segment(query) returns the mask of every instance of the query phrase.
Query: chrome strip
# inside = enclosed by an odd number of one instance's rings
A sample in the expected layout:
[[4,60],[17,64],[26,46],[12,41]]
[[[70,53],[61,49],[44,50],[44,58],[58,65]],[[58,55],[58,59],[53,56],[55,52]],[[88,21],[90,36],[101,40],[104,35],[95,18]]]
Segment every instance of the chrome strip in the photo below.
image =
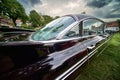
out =
[[77,17],[72,15],[78,22],[79,20]]
[[103,45],[111,39],[109,39],[103,43],[91,52],[87,55],[84,57],[74,65],[66,71],[61,75],[56,78],[55,80],[64,80],[68,77],[75,71],[80,67],[89,59],[96,53],[97,49],[101,47]]
[[71,14],[72,15],[65,15],[62,17],[66,16],[69,16],[73,18],[75,21],[79,21],[79,20],[76,16]]
[[87,38],[97,36],[95,35],[90,35],[88,36],[76,37],[67,39],[63,39],[57,40],[56,39],[47,41],[38,41],[30,40],[30,41],[39,43],[48,44],[52,44],[56,43],[65,42],[73,40],[80,40],[84,38]]
[[62,39],[65,34],[73,27],[78,24],[78,21],[77,21],[73,23],[61,32],[57,35],[56,39]]

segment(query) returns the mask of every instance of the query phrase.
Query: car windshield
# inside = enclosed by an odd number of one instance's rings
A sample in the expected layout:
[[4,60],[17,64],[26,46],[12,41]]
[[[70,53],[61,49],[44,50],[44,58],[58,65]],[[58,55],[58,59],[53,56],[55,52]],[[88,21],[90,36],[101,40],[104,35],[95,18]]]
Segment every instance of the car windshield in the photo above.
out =
[[42,41],[40,40],[44,41],[42,40],[48,40],[55,39],[55,38],[58,34],[59,33],[67,27],[74,22],[76,21],[71,17],[69,16],[65,16],[67,17],[62,17],[55,20],[49,23],[43,28],[39,30],[32,35],[32,39],[38,41]]

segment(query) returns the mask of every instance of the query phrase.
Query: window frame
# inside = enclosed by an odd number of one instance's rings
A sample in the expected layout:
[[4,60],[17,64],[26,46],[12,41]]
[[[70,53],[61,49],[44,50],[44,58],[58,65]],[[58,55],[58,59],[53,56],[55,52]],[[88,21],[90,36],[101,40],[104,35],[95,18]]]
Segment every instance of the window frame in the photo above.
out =
[[[35,32],[31,35],[31,40],[34,40],[34,41],[49,41],[49,40],[56,39],[56,38],[62,30],[58,30],[58,32],[56,31],[55,33],[52,32],[57,29],[56,28],[60,27],[60,29],[62,29],[63,28],[64,31],[66,28],[69,27],[70,25],[77,21],[72,17],[71,16],[64,16],[57,19],[56,20],[54,20],[51,22],[45,25],[45,27],[44,28],[40,29],[38,31]],[[48,29],[47,31],[44,31],[45,29],[47,29],[47,28],[52,28],[50,30]],[[43,36],[42,34],[45,34],[46,33],[46,35]],[[61,25],[60,24],[62,24],[63,26],[61,27]],[[51,36],[51,34],[55,34]],[[69,21],[72,21],[71,23]],[[47,38],[46,38],[47,35]],[[56,26],[58,26],[56,27]],[[41,33],[39,34],[39,33]],[[66,20],[67,19],[67,20]],[[67,21],[68,21],[68,22]],[[69,23],[68,22],[69,22]],[[66,24],[67,23],[67,24]],[[58,25],[59,25],[59,26]],[[38,35],[38,36],[37,36]],[[49,37],[48,37],[49,36]]]
[[[84,35],[84,30],[83,29],[84,25],[84,21],[93,20],[95,20],[104,24],[102,26],[102,31],[104,35],[105,29],[104,31],[105,24],[106,23],[101,20],[96,18],[88,18],[81,21],[82,28],[82,32],[81,35],[84,36],[91,36],[89,35]],[[98,35],[98,33],[95,34]],[[94,33],[93,35],[95,35]]]
[[[79,23],[75,25],[71,28],[63,35],[62,39],[67,39],[74,38],[81,37],[81,30],[82,32],[81,27],[80,23]],[[79,36],[74,37],[64,38],[64,36],[68,33],[74,28],[76,27],[80,30],[78,30],[78,34]]]
[[[35,42],[41,42],[39,43],[46,45],[44,46],[49,45],[50,46],[56,44],[54,43],[58,43],[70,41],[82,40],[83,39],[95,37],[97,35],[93,35],[83,36],[82,32],[83,30],[83,21],[89,19],[94,19],[99,21],[103,23],[104,25],[103,26],[103,30],[105,26],[105,22],[101,20],[96,18],[93,18],[89,17],[91,18],[87,18],[75,21],[75,22],[70,25],[65,29],[57,35],[55,39],[47,41],[35,41],[31,39],[29,40]],[[74,37],[72,38],[64,39],[64,35],[76,25],[80,25],[79,26],[81,30],[80,31],[80,36],[79,37],[75,37],[74,39]],[[102,31],[105,32],[105,30]],[[30,35],[30,37],[31,37],[31,36]]]

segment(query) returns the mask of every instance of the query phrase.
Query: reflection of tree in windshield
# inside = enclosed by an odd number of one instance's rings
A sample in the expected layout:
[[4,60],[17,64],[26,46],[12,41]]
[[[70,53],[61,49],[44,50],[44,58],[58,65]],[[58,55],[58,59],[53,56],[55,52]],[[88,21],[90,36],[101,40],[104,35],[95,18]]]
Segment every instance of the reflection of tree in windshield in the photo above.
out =
[[17,33],[13,32],[11,33],[7,32],[9,33],[1,33],[0,38],[1,43],[2,42],[6,42],[19,41],[23,41],[27,40],[27,39],[30,34],[31,33]]
[[65,25],[63,24],[59,26],[54,28],[53,31],[54,32],[60,31],[58,30],[63,26]]
[[48,24],[42,29],[36,32],[32,37],[34,40],[48,40],[53,39],[63,30],[67,27],[74,22],[76,21],[71,17],[67,16],[68,17],[63,17],[59,18]]
[[42,30],[44,31],[48,31],[52,29],[52,27],[48,27],[44,29]]

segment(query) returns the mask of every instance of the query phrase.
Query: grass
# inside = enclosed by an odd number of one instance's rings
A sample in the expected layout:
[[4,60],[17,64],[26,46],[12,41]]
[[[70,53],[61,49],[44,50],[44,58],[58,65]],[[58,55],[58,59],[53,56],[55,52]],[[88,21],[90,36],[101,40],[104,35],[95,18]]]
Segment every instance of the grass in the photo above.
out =
[[[94,57],[89,60],[85,65],[80,68],[80,72],[78,77],[77,75],[77,78],[74,80],[120,80],[120,34],[118,33],[116,34],[114,34],[111,39],[110,41],[109,41],[100,48]],[[101,54],[101,51],[106,47],[106,48]],[[107,47],[105,46],[109,46]]]

